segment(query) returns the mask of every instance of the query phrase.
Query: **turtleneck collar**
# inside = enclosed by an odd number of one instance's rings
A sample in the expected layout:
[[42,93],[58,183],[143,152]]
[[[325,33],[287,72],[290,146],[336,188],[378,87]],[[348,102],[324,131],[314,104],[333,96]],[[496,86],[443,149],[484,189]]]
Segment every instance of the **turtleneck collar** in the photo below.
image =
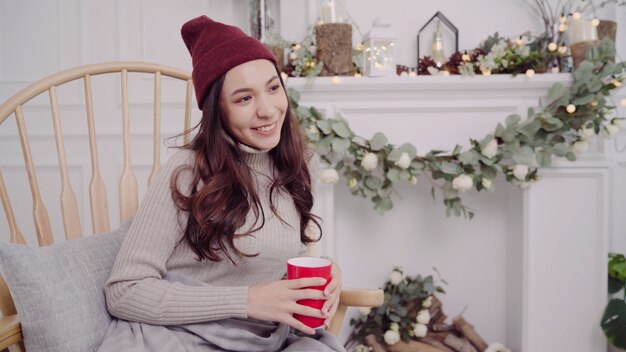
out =
[[255,165],[260,166],[266,164],[269,159],[269,151],[272,149],[257,149],[242,143],[238,141],[233,140],[228,134],[224,133],[224,138],[232,145],[236,144],[243,153],[244,160],[253,167]]

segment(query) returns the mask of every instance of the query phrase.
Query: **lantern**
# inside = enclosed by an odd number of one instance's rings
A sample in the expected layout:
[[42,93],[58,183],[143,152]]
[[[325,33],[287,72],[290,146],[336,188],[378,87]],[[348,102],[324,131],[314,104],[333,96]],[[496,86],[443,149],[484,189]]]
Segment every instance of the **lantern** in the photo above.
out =
[[[447,55],[445,54],[446,40],[443,38],[452,36],[454,41],[454,52],[458,52],[458,36],[459,38],[458,30],[447,17],[438,11],[435,15],[430,18],[421,28],[418,32],[417,39],[417,54],[418,64],[421,57],[420,36],[426,32],[430,32],[431,23],[435,22],[435,27],[432,38],[430,54],[428,53],[438,66],[436,67],[441,67],[447,60]],[[446,29],[443,32],[442,29]]]
[[363,51],[364,59],[364,71],[366,75],[371,77],[384,76],[392,76],[396,75],[396,68],[394,55],[395,35],[392,31],[390,22],[383,19],[377,18],[373,23],[371,30],[364,37],[364,47]]

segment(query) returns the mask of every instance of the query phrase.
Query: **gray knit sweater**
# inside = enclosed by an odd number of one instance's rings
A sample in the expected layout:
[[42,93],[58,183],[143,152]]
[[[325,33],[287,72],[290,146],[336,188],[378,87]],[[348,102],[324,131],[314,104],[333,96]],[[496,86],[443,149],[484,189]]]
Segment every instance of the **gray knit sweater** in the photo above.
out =
[[[274,192],[276,210],[289,225],[285,224],[271,212],[269,202],[269,186],[272,179],[271,160],[267,152],[261,152],[245,146],[240,146],[245,153],[246,162],[251,166],[258,193],[265,215],[265,225],[251,236],[244,236],[234,241],[238,249],[247,254],[260,253],[255,257],[238,257],[233,252],[234,265],[227,259],[217,262],[196,260],[195,254],[185,241],[181,241],[188,213],[178,213],[171,195],[170,180],[174,170],[181,165],[192,165],[193,153],[187,150],[179,150],[171,157],[149,189],[122,245],[105,288],[108,309],[111,314],[122,319],[160,325],[192,323],[234,317],[247,317],[247,297],[248,287],[260,283],[280,280],[286,272],[286,261],[290,258],[306,254],[306,246],[301,243],[299,231],[300,219],[292,199],[287,192]],[[166,272],[172,272],[195,278],[207,283],[211,287],[194,287],[165,281],[163,277]],[[191,172],[183,172],[178,180],[181,192],[187,190],[191,181]],[[316,177],[319,159],[315,156],[308,162],[313,183]],[[254,223],[254,215],[251,210],[242,229],[247,231]]]

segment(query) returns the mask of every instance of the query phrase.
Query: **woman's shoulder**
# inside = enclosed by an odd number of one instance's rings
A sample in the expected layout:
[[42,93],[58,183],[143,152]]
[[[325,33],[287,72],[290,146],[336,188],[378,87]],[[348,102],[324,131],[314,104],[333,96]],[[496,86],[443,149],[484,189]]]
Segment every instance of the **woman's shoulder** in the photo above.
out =
[[195,158],[195,154],[192,150],[184,148],[178,148],[168,159],[165,166],[172,168],[176,168],[184,165],[193,166]]

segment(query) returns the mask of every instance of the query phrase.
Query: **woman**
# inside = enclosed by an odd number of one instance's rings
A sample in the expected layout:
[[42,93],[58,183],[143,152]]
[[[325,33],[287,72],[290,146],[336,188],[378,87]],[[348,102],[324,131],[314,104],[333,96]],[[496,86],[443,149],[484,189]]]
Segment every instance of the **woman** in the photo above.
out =
[[[317,176],[316,158],[307,148],[296,119],[290,110],[284,87],[273,56],[263,45],[237,28],[201,16],[182,25],[182,37],[191,54],[193,65],[193,79],[198,105],[203,113],[195,138],[171,157],[146,195],[119,253],[105,290],[109,312],[117,318],[109,328],[100,351],[119,351],[124,348],[151,350],[197,350],[280,351],[334,351],[343,349],[333,336],[322,330],[314,330],[294,318],[293,313],[324,318],[327,326],[337,307],[341,284],[340,269],[333,263],[332,278],[324,292],[305,288],[322,284],[322,278],[283,280],[287,259],[306,254],[306,244],[316,240],[308,232],[319,224],[313,213],[312,176]],[[296,303],[302,299],[326,300],[321,311]]]

